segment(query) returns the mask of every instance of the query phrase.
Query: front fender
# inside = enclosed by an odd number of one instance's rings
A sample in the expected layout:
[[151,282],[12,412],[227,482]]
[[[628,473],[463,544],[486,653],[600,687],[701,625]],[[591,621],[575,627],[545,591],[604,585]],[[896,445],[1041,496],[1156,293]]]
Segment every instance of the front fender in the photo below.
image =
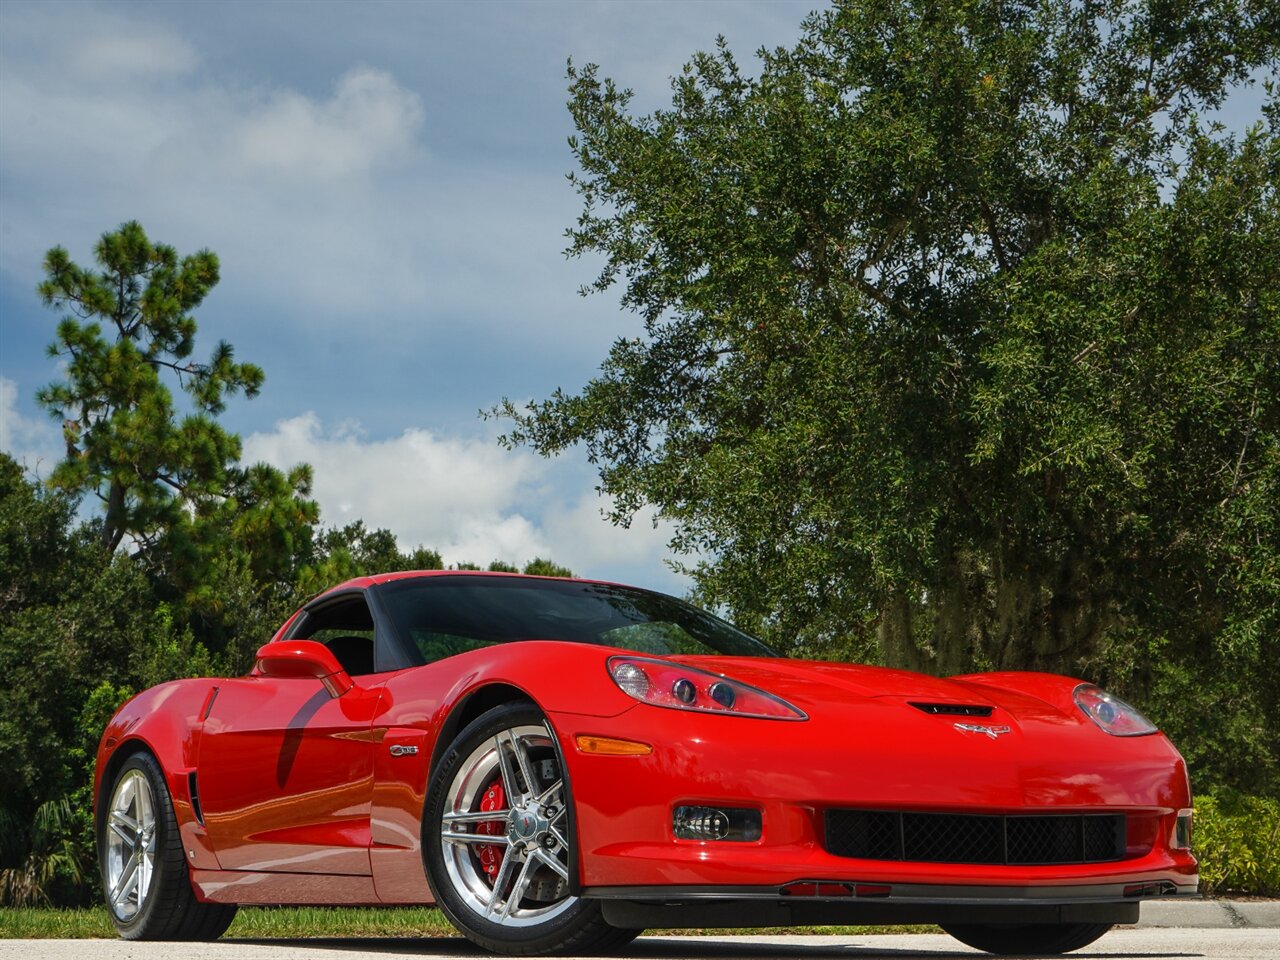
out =
[[136,695],[119,708],[106,727],[97,750],[93,796],[95,823],[99,821],[103,804],[102,792],[116,768],[138,749],[145,749],[154,755],[164,772],[179,826],[183,827],[195,821],[188,784],[188,773],[195,769],[204,710],[210,697],[220,681],[214,677],[173,681],[150,688]]

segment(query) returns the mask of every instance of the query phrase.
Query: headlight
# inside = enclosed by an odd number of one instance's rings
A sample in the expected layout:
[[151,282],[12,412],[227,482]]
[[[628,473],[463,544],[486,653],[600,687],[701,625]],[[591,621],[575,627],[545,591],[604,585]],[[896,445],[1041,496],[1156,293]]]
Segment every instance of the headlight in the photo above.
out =
[[669,661],[640,657],[622,656],[609,658],[608,667],[612,679],[624,693],[641,702],[661,707],[755,718],[790,720],[806,720],[807,716],[796,707],[773,695],[752,686],[715,674]]
[[1099,727],[1108,734],[1124,737],[1141,736],[1157,732],[1157,728],[1133,707],[1121,699],[1092,684],[1084,683],[1074,689],[1074,700],[1083,712]]

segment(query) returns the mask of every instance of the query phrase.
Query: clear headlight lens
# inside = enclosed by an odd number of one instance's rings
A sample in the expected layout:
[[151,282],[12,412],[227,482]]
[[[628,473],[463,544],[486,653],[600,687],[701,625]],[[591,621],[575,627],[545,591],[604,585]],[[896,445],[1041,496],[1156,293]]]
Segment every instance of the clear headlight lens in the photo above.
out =
[[1157,732],[1157,728],[1136,709],[1118,697],[1108,693],[1095,685],[1084,683],[1074,689],[1074,700],[1083,712],[1099,727],[1108,734],[1124,737],[1141,736]]
[[607,663],[610,675],[621,690],[638,701],[661,707],[755,718],[790,720],[804,720],[808,717],[796,707],[778,697],[757,688],[722,676],[670,661],[640,657],[611,657]]

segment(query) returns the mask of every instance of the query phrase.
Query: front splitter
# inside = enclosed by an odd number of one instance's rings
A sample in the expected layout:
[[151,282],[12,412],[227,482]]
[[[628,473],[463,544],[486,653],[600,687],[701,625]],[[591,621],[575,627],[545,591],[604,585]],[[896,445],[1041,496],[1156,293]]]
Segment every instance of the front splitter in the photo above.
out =
[[[1137,923],[1140,912],[1140,898],[1126,891],[1133,884],[1111,884],[1046,887],[998,886],[898,885],[888,895],[846,896],[786,896],[779,887],[600,887],[583,889],[583,896],[600,900],[607,923],[624,928],[701,928],[885,924],[998,924]],[[1164,882],[1159,885],[1159,896],[1195,897],[1195,888]],[[1142,897],[1151,897],[1154,891],[1143,890]]]

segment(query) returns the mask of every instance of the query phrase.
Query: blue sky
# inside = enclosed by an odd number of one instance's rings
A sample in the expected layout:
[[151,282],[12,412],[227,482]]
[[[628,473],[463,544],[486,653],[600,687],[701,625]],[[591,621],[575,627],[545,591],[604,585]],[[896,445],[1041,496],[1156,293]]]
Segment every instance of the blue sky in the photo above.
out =
[[[268,373],[264,392],[255,401],[233,400],[223,420],[245,438],[245,459],[312,463],[325,524],[363,520],[394,530],[405,548],[425,543],[454,561],[524,560],[546,554],[582,573],[681,592],[687,581],[665,568],[667,535],[643,515],[625,532],[601,520],[594,476],[580,450],[551,461],[497,447],[499,427],[476,416],[502,398],[541,398],[560,385],[572,391],[593,375],[613,339],[639,332],[639,323],[608,294],[581,299],[576,290],[594,276],[594,263],[564,258],[564,232],[580,210],[571,186],[565,62],[592,62],[634,92],[641,113],[669,102],[669,77],[723,33],[745,67],[760,46],[790,45],[813,2],[388,2],[4,2],[0,3],[0,446],[46,475],[61,445],[56,428],[33,403],[33,392],[59,372],[44,352],[57,320],[34,296],[43,253],[58,243],[87,265],[97,236],[130,218],[183,253],[207,246],[221,256],[223,279],[199,311],[202,353],[224,338]],[[1259,115],[1261,88],[1234,95],[1221,117],[1233,130]]]
[[58,318],[34,297],[43,253],[57,243],[86,265],[97,236],[130,218],[183,253],[207,246],[221,257],[223,279],[199,311],[201,354],[222,337],[268,373],[264,393],[254,401],[233,400],[223,420],[244,437],[246,459],[312,463],[325,524],[359,519],[395,530],[405,548],[425,542],[453,560],[523,560],[549,554],[578,572],[679,591],[685,582],[665,567],[666,535],[642,517],[626,532],[602,521],[592,473],[580,452],[548,462],[525,451],[503,452],[476,413],[501,399],[542,397],[558,386],[575,389],[593,374],[612,339],[639,329],[610,296],[578,297],[594,265],[564,258],[564,231],[580,210],[570,186],[565,62],[592,62],[636,92],[636,107],[645,111],[669,101],[669,77],[722,32],[744,62],[757,47],[790,44],[812,2],[574,3],[21,3],[5,0],[0,18],[0,445],[46,474],[60,447],[57,430],[32,400],[34,390],[58,375],[44,351]]

